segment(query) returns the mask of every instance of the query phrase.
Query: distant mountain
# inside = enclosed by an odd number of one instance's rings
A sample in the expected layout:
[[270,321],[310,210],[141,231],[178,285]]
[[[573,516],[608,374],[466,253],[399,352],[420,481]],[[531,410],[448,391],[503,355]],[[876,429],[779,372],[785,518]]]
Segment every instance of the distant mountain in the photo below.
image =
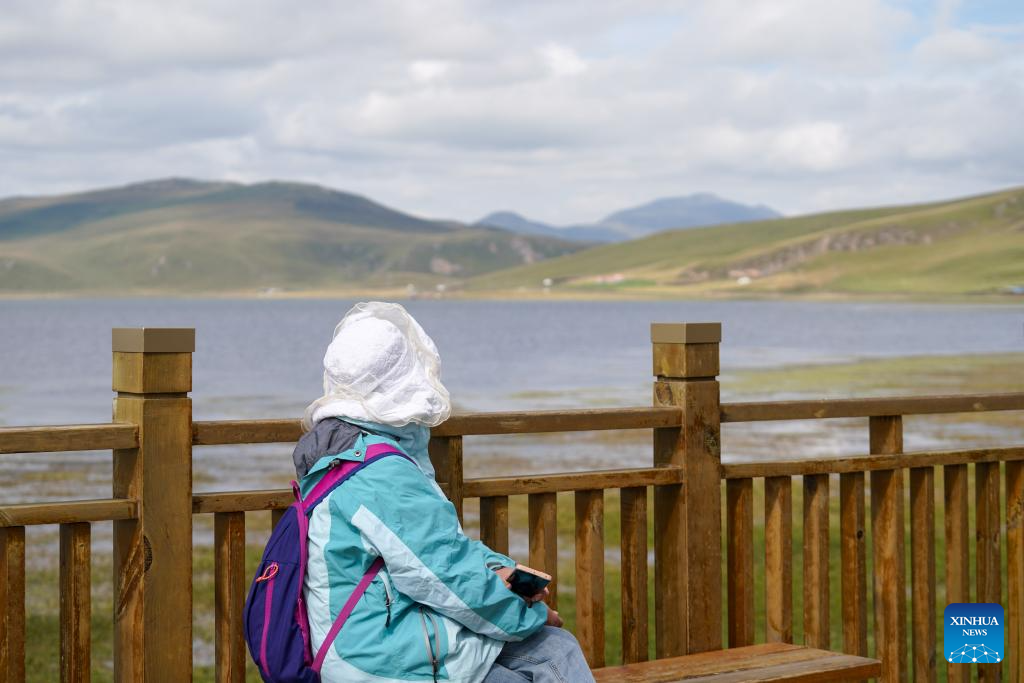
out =
[[543,262],[482,275],[467,282],[465,287],[495,297],[502,291],[540,291],[544,286],[562,296],[619,293],[637,296],[783,298],[791,296],[891,298],[895,297],[936,298],[987,296],[1021,297],[1024,292],[1024,187],[981,196],[928,204],[862,209],[686,229],[668,230],[626,242],[602,245]]
[[487,225],[525,234],[543,234],[548,235],[560,229],[544,223],[530,220],[515,212],[509,211],[499,211],[491,213],[477,221],[474,225],[481,226]]
[[640,237],[664,230],[697,227],[771,219],[781,217],[779,213],[764,205],[750,206],[724,199],[709,193],[700,193],[686,196],[663,198],[635,207],[617,211],[599,222],[600,226],[621,231],[630,237]]
[[612,242],[624,239],[624,235],[620,231],[596,226],[583,225],[577,226],[557,227],[528,219],[517,213],[509,211],[501,211],[492,213],[476,222],[475,226],[494,226],[522,234],[543,235],[563,239],[587,242]]
[[617,242],[645,236],[663,230],[706,226],[776,218],[782,215],[763,205],[751,206],[724,199],[709,193],[699,193],[693,195],[658,199],[648,203],[614,212],[597,223],[559,227],[531,220],[511,211],[495,212],[479,220],[475,225],[491,225],[523,234],[544,235],[566,239],[599,242]]
[[215,182],[210,183],[187,179],[172,178],[58,197],[0,201],[0,239],[35,237],[50,233],[67,231],[88,223],[160,209],[192,206],[198,213],[211,206],[233,204],[259,206],[268,211],[286,211],[305,217],[343,224],[422,232],[442,232],[448,229],[443,223],[417,218],[381,205],[361,196],[300,183],[270,182],[248,185]]
[[307,184],[280,182],[246,184],[174,178],[54,197],[20,197],[0,201],[0,292],[86,291],[135,293],[251,291],[261,289],[319,289],[415,285],[456,284],[463,278],[576,251],[586,245],[539,235],[523,235],[492,227],[467,226],[453,221],[428,220],[398,211],[361,196]]

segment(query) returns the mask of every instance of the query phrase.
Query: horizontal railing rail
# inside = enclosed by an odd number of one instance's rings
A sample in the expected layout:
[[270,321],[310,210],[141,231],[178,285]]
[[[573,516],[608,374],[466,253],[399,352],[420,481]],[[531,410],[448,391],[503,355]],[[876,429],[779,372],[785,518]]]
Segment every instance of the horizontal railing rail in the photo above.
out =
[[138,428],[135,424],[117,423],[103,424],[65,425],[18,427],[0,427],[0,454],[82,451],[136,448],[138,444]]
[[[909,415],[1024,410],[1024,392],[945,396],[918,396],[725,403],[721,404],[720,421],[724,423],[866,417],[898,414]],[[495,435],[676,427],[682,425],[682,409],[674,406],[652,407],[647,406],[571,410],[474,412],[458,413],[431,430],[433,436]],[[198,421],[193,424],[193,445],[216,445],[296,442],[302,435],[301,421],[296,419]]]
[[[463,498],[486,498],[490,497],[653,486],[683,484],[683,472],[681,468],[672,466],[648,468],[635,468],[612,470],[595,470],[564,473],[539,474],[520,477],[514,476],[465,479],[463,483]],[[289,489],[207,492],[193,494],[193,514],[286,509],[294,500],[294,493]],[[446,487],[440,484],[443,491]]]
[[[940,396],[913,396],[725,403],[721,404],[720,421],[726,423],[867,417],[890,415],[915,415],[1024,410],[1023,392]],[[458,413],[431,430],[434,437],[660,428],[681,426],[682,410],[677,407],[622,407],[572,410],[471,412]],[[0,454],[126,449],[138,447],[138,427],[129,423],[103,423],[97,424],[0,427]],[[193,422],[192,445],[228,445],[296,442],[302,435],[301,421],[294,418],[275,419],[200,421]]]
[[[434,437],[515,434],[601,430],[638,429],[679,426],[681,422],[681,410],[673,407],[626,407],[572,410],[481,412],[457,413],[430,431]],[[302,434],[301,421],[295,419],[198,421],[193,424],[193,445],[216,445],[295,442]]]
[[1024,410],[1024,393],[993,393],[939,396],[916,396],[779,401],[724,403],[721,407],[721,422],[779,421],[842,418],[875,417],[894,415],[915,415]]
[[110,521],[137,518],[137,501],[133,499],[98,499],[50,503],[37,503],[17,504],[0,506],[0,527],[26,526],[83,522]]
[[739,462],[722,464],[723,478],[732,479],[753,477],[796,476],[889,470],[904,468],[1002,462],[1024,460],[1024,446],[967,449],[944,451],[927,451],[880,455],[867,455],[834,458]]

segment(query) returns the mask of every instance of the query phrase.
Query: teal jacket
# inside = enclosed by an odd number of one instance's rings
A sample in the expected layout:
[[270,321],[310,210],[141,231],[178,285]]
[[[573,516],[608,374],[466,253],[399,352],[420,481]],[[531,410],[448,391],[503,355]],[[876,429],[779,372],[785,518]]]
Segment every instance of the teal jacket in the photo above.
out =
[[[323,683],[422,681],[479,682],[485,677],[506,641],[522,640],[541,628],[546,620],[546,608],[541,602],[531,606],[507,588],[493,569],[514,564],[511,559],[464,535],[454,508],[431,477],[405,457],[385,456],[361,469],[317,507],[310,518],[307,569],[304,588],[314,655],[336,617],[373,560],[380,555],[386,563],[356,606],[325,659],[321,674]],[[360,460],[367,446],[382,442],[398,447],[395,439],[361,430],[350,447],[339,453],[324,452],[299,483],[305,496],[335,459]],[[427,458],[426,452],[411,454],[414,460]],[[329,417],[340,426],[352,426]],[[297,450],[310,447],[300,441]]]

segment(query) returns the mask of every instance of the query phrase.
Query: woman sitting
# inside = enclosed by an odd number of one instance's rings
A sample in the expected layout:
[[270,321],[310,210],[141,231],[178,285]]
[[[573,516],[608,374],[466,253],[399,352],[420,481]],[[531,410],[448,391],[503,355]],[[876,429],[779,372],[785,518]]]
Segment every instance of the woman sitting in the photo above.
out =
[[356,304],[339,323],[324,358],[324,396],[309,405],[304,420],[306,431],[294,451],[294,462],[304,495],[337,460],[360,460],[372,444],[396,445],[407,457],[383,457],[366,465],[316,507],[310,519],[307,570],[304,587],[314,655],[361,577],[379,556],[385,564],[365,592],[326,655],[321,672],[323,683],[342,682],[440,681],[500,683],[526,681],[594,681],[575,637],[563,629],[559,615],[542,601],[547,590],[525,599],[509,590],[507,580],[516,562],[464,534],[454,508],[436,484],[427,449],[430,428],[450,417],[450,396],[440,380],[440,359],[434,342],[400,304],[372,302]]

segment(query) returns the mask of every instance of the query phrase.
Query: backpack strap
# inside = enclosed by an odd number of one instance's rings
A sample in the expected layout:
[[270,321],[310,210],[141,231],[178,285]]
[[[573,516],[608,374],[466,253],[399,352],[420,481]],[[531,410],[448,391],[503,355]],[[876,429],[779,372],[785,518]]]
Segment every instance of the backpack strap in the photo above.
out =
[[338,634],[358,602],[380,570],[384,565],[383,559],[378,556],[370,566],[353,592],[349,597],[320,647],[311,668],[319,673],[327,654],[330,650]]
[[308,516],[316,506],[340,484],[372,461],[382,456],[389,455],[399,455],[413,462],[407,455],[389,444],[371,444],[367,448],[362,461],[340,461],[339,465],[329,468],[327,472],[317,483],[306,497],[297,501],[301,503],[301,510]]

